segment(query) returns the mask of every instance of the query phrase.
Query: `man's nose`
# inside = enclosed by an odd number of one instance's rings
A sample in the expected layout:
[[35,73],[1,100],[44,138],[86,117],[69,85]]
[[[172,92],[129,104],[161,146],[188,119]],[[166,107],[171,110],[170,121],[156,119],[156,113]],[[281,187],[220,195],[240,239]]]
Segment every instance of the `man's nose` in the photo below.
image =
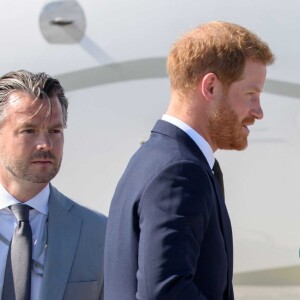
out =
[[264,115],[260,102],[259,98],[257,102],[256,103],[256,104],[252,110],[251,113],[255,118],[260,120],[261,119],[262,119]]
[[48,132],[41,132],[39,135],[38,139],[37,148],[39,150],[51,150],[52,148],[52,142],[50,136]]

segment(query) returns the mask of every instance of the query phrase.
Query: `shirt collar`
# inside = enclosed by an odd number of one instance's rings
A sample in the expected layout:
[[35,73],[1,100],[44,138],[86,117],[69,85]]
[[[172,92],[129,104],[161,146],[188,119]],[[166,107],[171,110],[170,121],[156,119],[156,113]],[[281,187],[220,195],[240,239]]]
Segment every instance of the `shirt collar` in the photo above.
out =
[[[44,189],[32,198],[30,200],[26,201],[26,205],[27,204],[35,209],[41,213],[45,214],[46,216],[48,213],[48,203],[50,192],[50,190],[49,183]],[[15,198],[0,184],[0,209],[2,209],[14,204],[20,203],[20,201],[19,201]]]
[[165,114],[162,116],[162,120],[166,121],[176,126],[182,130],[187,134],[189,135],[191,139],[195,142],[200,149],[204,155],[211,169],[212,169],[214,164],[215,160],[212,149],[208,142],[196,131],[184,122],[175,117]]

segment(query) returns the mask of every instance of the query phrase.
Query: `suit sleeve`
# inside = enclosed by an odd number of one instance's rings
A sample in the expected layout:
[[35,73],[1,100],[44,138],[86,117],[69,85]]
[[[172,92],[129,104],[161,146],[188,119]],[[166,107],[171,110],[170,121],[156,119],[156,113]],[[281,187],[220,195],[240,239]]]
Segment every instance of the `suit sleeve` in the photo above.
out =
[[140,222],[140,235],[138,260],[139,268],[137,274],[137,299],[174,300],[180,299],[199,300],[207,299],[194,281],[194,277],[203,239],[209,220],[211,208],[212,189],[210,180],[205,170],[195,163],[187,162],[181,162],[169,166],[154,177],[142,194],[139,208]]

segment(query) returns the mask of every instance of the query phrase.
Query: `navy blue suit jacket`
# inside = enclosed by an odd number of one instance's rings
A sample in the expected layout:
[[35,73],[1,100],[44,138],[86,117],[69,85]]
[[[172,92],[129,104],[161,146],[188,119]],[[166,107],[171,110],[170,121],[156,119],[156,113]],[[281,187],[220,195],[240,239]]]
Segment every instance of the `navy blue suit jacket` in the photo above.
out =
[[160,120],[155,126],[148,141],[142,145],[132,158],[118,184],[111,204],[108,221],[105,248],[104,298],[108,300],[131,300],[135,299],[160,300],[212,300],[233,299],[232,280],[232,235],[230,222],[226,207],[217,182],[203,154],[191,138],[183,131],[170,123]]

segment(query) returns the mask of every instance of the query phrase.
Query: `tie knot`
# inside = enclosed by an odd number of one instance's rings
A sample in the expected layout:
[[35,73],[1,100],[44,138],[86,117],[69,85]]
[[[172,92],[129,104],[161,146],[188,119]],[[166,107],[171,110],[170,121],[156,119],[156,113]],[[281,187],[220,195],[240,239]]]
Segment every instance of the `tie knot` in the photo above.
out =
[[22,204],[13,204],[15,205],[11,205],[10,208],[13,213],[17,219],[19,221],[17,222],[24,221],[29,221],[29,213],[30,207],[28,205]]

